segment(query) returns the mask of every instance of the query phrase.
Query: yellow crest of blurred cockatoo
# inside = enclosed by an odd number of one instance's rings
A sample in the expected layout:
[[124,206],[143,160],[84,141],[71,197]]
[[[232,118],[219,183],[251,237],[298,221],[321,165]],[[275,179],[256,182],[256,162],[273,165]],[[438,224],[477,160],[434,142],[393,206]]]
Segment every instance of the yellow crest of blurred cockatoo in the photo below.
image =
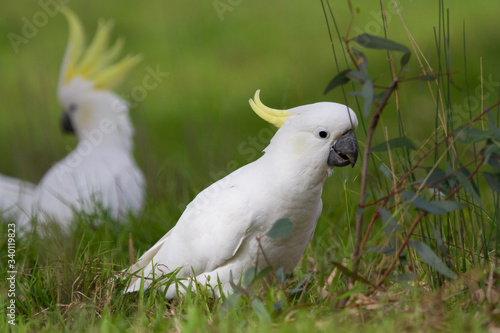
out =
[[[358,152],[357,142],[354,133],[358,123],[355,113],[345,105],[327,102],[306,105],[286,110],[274,110],[261,103],[258,90],[250,104],[254,111],[262,118],[279,128],[259,159],[239,169],[213,184],[199,194],[187,207],[175,226],[149,250],[126,272],[134,274],[126,292],[138,291],[142,282],[147,289],[153,280],[178,269],[177,278],[196,278],[197,283],[207,283],[214,287],[220,282],[224,293],[231,292],[230,278],[237,282],[247,270],[253,267],[263,268],[271,264],[276,270],[281,268],[286,272],[291,272],[299,261],[312,237],[322,209],[321,196],[324,182],[335,168],[355,164]],[[272,239],[267,234],[277,220],[288,219],[294,226],[288,237]],[[177,293],[174,283],[166,291],[166,298],[176,297]]]
[[58,86],[58,99],[63,109],[62,122],[63,131],[76,133],[79,143],[66,157],[54,165],[43,177],[37,186],[10,177],[0,176],[0,212],[5,218],[17,220],[19,227],[28,228],[31,220],[35,218],[38,222],[53,221],[66,226],[78,212],[94,213],[98,208],[107,211],[112,218],[119,219],[142,210],[144,202],[144,176],[136,164],[132,155],[134,130],[128,115],[128,104],[111,90],[124,78],[130,69],[140,61],[140,56],[128,56],[121,60],[116,61],[124,41],[119,39],[112,47],[108,47],[112,26],[111,22],[100,22],[95,36],[90,44],[86,48],[84,31],[78,17],[67,8],[61,9],[69,23],[69,41],[63,61]]

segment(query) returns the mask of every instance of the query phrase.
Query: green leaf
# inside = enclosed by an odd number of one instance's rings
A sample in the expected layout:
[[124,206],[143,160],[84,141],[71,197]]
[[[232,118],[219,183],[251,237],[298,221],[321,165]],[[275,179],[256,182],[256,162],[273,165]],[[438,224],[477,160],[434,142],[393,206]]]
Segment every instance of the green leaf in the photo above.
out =
[[277,220],[268,232],[267,235],[270,239],[284,238],[288,237],[291,233],[293,229],[293,224],[289,218],[283,218],[278,220]]
[[384,233],[385,233],[387,237],[389,237],[395,232],[400,231],[400,227],[399,226],[394,219],[392,215],[389,211],[382,207],[377,207],[384,225]]
[[411,273],[405,273],[401,274],[393,275],[389,276],[389,279],[396,282],[404,282],[413,281],[417,279],[418,279],[418,275]]
[[368,81],[370,81],[370,78],[367,73],[361,71],[357,71],[353,70],[352,71],[348,71],[348,72],[346,75],[348,78],[358,83],[363,84]]
[[419,76],[419,79],[425,81],[433,81],[435,80],[435,76],[433,75],[423,75]]
[[484,131],[467,126],[461,126],[456,129],[456,130],[454,134],[456,139],[463,143],[468,144],[474,143],[486,140],[489,136],[488,131]]
[[302,287],[307,280],[309,280],[312,275],[312,273],[308,273],[292,290],[289,290],[289,293],[292,294],[294,294],[303,291],[303,287]]
[[272,266],[268,266],[259,271],[255,266],[251,266],[245,273],[243,277],[243,284],[246,288],[247,287],[259,280],[264,278],[269,275],[269,274],[272,270]]
[[384,246],[372,247],[374,246],[370,246],[366,249],[369,251],[373,252],[377,254],[382,254],[388,256],[395,256],[396,254],[396,249],[392,247]]
[[433,201],[432,204],[437,207],[439,207],[445,211],[445,212],[449,212],[457,210],[459,210],[465,207],[464,204],[454,201]]
[[286,277],[284,273],[283,267],[281,267],[275,272],[277,273],[275,273],[281,283],[283,283],[285,281]]
[[500,174],[491,173],[487,172],[483,172],[483,175],[486,181],[489,185],[496,193],[500,194]]
[[356,58],[358,66],[361,71],[366,72],[368,67],[368,60],[366,56],[360,51],[355,48],[352,48],[352,51],[354,55]]
[[495,153],[490,153],[489,157],[487,161],[488,164],[494,167],[499,170],[500,170],[500,155],[499,155]]
[[392,174],[390,170],[383,164],[381,164],[379,168],[379,169],[384,175],[384,176],[390,180],[392,180]]
[[243,284],[246,286],[248,286],[252,284],[257,274],[257,269],[255,266],[251,266],[245,273],[243,279]]
[[370,79],[366,80],[361,91],[362,97],[364,98],[363,109],[363,114],[366,119],[369,115],[372,105],[374,97],[374,89],[372,83]]
[[372,35],[370,34],[364,33],[354,37],[353,40],[360,45],[367,48],[388,50],[404,52],[409,52],[410,50],[405,46],[396,42],[383,38]]
[[406,65],[409,61],[411,56],[411,52],[409,50],[408,52],[404,53],[401,59],[400,63],[401,67],[407,66]]
[[429,174],[423,179],[418,180],[416,183],[423,183],[423,186],[428,186],[431,184],[435,184],[432,186],[433,188],[437,187],[445,181],[446,181],[447,173],[437,167],[433,169],[431,168],[427,169],[430,170],[430,174]]
[[259,273],[255,276],[253,281],[251,282],[254,282],[264,278],[267,277],[272,270],[273,268],[272,266],[268,266],[266,267],[258,272]]
[[233,293],[228,296],[227,296],[222,305],[225,310],[229,310],[235,307],[237,304],[241,296],[241,294],[237,293]]
[[432,267],[442,274],[450,278],[454,279],[456,278],[456,274],[446,266],[438,256],[433,252],[431,248],[424,243],[417,241],[408,241],[408,245],[415,249],[415,250],[421,259],[430,266]]
[[439,248],[439,249],[445,258],[448,264],[449,264],[447,258],[449,258],[449,255],[445,245],[438,231],[434,226],[435,225],[430,224],[431,228],[433,232],[434,238]]
[[435,201],[431,202],[426,200],[421,197],[410,191],[403,191],[402,195],[404,199],[410,202],[413,206],[430,214],[444,214],[456,210],[463,208],[463,207],[460,203],[453,201]]
[[272,308],[273,312],[277,312],[282,309],[284,304],[285,304],[285,301],[284,300],[280,300],[275,302],[274,302],[272,306]]
[[459,182],[462,186],[465,192],[471,196],[474,200],[476,203],[480,205],[480,207],[484,209],[484,206],[480,197],[477,191],[476,190],[475,185],[468,180],[464,170],[456,170],[456,175]]
[[351,79],[347,77],[347,74],[348,70],[344,70],[336,75],[329,83],[326,88],[324,92],[324,94],[326,94],[331,90],[340,85],[342,85],[348,83],[350,80]]
[[258,317],[262,320],[267,323],[271,322],[271,317],[263,303],[257,298],[253,298],[251,302],[251,304],[252,308]]
[[399,137],[401,138],[395,138],[388,141],[375,146],[371,148],[371,152],[376,152],[387,151],[389,145],[389,150],[391,150],[395,148],[406,148],[411,150],[415,150],[415,146],[410,139],[403,137]]

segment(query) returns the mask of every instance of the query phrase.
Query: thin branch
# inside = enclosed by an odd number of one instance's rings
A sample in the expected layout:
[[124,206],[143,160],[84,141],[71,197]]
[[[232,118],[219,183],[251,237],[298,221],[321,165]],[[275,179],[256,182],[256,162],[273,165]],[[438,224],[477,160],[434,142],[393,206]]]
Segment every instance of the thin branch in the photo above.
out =
[[365,201],[366,191],[368,179],[368,169],[371,150],[371,144],[375,130],[383,110],[387,104],[390,97],[398,85],[399,77],[396,77],[392,82],[387,91],[382,101],[378,106],[372,116],[370,122],[367,134],[363,159],[362,175],[361,182],[360,199],[358,207],[354,248],[354,255],[353,272],[357,273],[359,265],[360,253],[361,255],[360,248],[362,236],[363,219],[364,215],[363,208]]

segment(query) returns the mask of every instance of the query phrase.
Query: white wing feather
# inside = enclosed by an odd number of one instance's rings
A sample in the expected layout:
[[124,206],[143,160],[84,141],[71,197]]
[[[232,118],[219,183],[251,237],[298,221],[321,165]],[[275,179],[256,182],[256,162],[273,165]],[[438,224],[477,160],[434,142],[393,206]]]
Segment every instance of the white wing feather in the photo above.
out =
[[[144,268],[144,276],[150,276],[154,263],[161,263],[157,269],[165,274],[178,268],[182,267],[177,277],[182,278],[192,275],[192,270],[197,274],[212,271],[230,261],[234,256],[241,245],[247,234],[247,229],[251,226],[253,217],[248,208],[249,203],[240,191],[244,191],[244,187],[236,185],[235,178],[239,178],[238,175],[233,174],[207,188],[203,191],[189,204],[174,228],[172,229],[147,252],[143,255],[135,265],[130,268],[128,272],[134,272]],[[135,291],[139,289],[141,280],[136,277],[132,281],[128,291]],[[145,280],[145,287],[149,286],[151,280]]]

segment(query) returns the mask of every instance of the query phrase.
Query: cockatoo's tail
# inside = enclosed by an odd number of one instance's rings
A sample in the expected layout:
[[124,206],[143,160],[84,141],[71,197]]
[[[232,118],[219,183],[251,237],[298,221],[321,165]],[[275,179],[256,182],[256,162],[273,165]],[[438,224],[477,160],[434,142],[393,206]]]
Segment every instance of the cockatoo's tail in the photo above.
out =
[[134,66],[141,60],[141,56],[137,55],[133,56],[129,55],[117,62],[115,62],[123,46],[123,39],[118,39],[116,43],[109,49],[108,44],[113,24],[111,21],[106,22],[102,21],[99,22],[96,34],[89,46],[85,50],[85,34],[81,23],[77,16],[70,10],[66,6],[61,10],[65,15],[69,23],[70,33],[69,42],[66,51],[61,72],[59,85],[66,85],[70,83],[72,79],[78,76],[88,81],[92,82],[95,89],[106,89],[111,90],[120,83],[130,69]]
[[[331,166],[343,167],[351,164],[353,168],[356,163],[358,155],[358,150],[357,141],[355,136],[353,130],[348,130],[340,137],[335,141],[331,147],[327,162]],[[254,100],[250,99],[249,102],[255,113],[263,119],[279,128],[281,128],[288,117],[300,114],[300,107],[289,110],[280,110],[269,108],[262,103],[260,99],[260,90],[257,90],[254,96]],[[351,111],[346,106],[346,111],[349,116],[349,121],[353,121],[350,114]],[[355,129],[357,126],[357,121],[354,117],[354,123],[352,127]],[[324,130],[323,135],[328,135]]]

